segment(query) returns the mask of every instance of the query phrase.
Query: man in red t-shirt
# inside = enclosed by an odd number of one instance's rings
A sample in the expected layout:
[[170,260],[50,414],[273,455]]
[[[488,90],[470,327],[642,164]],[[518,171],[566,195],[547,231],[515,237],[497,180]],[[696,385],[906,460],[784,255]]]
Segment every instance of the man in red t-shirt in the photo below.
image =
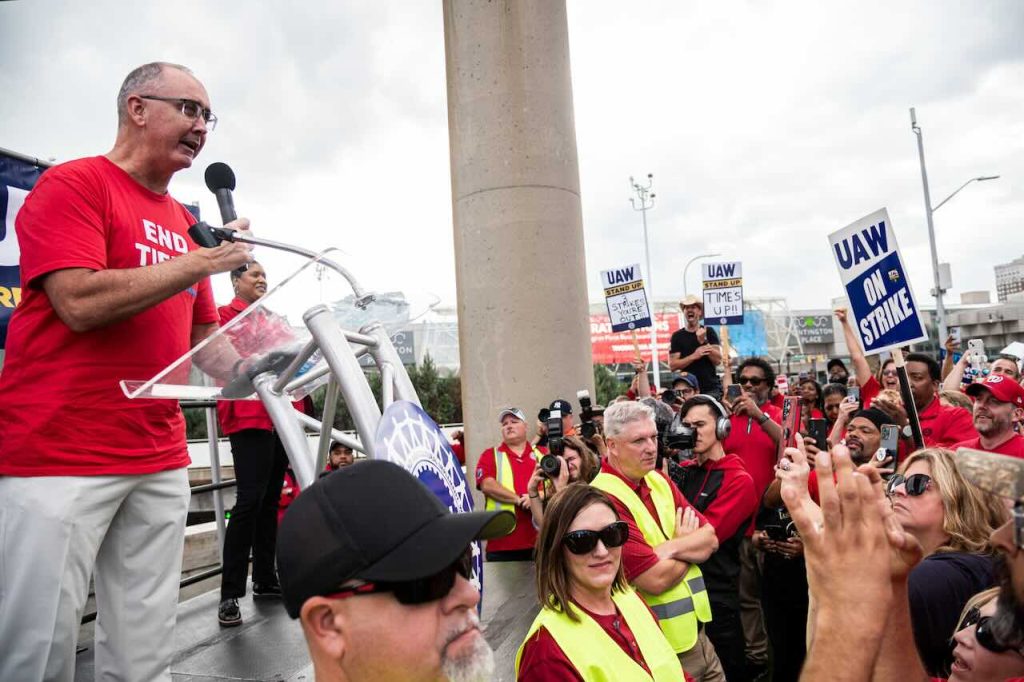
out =
[[[761,497],[774,478],[774,468],[777,461],[778,441],[781,436],[782,411],[770,403],[772,389],[775,384],[775,373],[769,362],[759,357],[750,357],[741,362],[737,370],[737,383],[742,389],[741,397],[731,401],[730,434],[722,443],[725,451],[739,456],[753,480],[756,499],[760,502]],[[747,650],[746,654],[752,670],[766,668],[768,661],[768,642],[761,605],[761,560],[751,541],[754,526],[752,521],[740,546],[741,568],[739,590],[741,614]]]
[[973,413],[973,422],[978,434],[977,438],[965,440],[954,445],[954,449],[962,447],[1008,455],[1024,459],[1024,437],[1014,432],[1013,424],[1024,416],[1024,388],[1009,376],[993,374],[986,377],[982,382],[974,383],[967,387],[966,393],[974,398]]
[[977,432],[972,423],[971,413],[965,408],[942,405],[939,400],[938,391],[940,376],[940,365],[935,359],[928,355],[920,353],[911,353],[906,356],[906,368],[911,390],[918,413],[924,443],[926,447],[949,447],[959,442],[977,437]]
[[[166,192],[173,174],[192,165],[215,122],[204,86],[182,66],[154,62],[135,69],[126,78],[117,97],[119,124],[114,148],[105,156],[77,160],[48,169],[28,196],[17,218],[23,300],[11,318],[0,388],[0,623],[0,680],[72,679],[74,671],[77,635],[93,572],[97,604],[96,677],[139,680],[169,677],[189,490],[184,421],[175,401],[127,400],[117,384],[121,379],[148,379],[218,329],[208,276],[237,268],[252,259],[248,246],[230,243],[211,249],[196,247],[186,233],[194,218]],[[249,223],[242,218],[229,226],[244,230]]]
[[502,436],[502,444],[486,450],[480,455],[476,472],[477,488],[486,496],[486,510],[501,509],[515,510],[517,524],[511,534],[489,540],[486,549],[486,560],[491,561],[532,561],[538,531],[533,524],[529,501],[528,484],[542,455],[548,451],[528,443],[526,417],[519,408],[510,407],[501,410],[499,414]]

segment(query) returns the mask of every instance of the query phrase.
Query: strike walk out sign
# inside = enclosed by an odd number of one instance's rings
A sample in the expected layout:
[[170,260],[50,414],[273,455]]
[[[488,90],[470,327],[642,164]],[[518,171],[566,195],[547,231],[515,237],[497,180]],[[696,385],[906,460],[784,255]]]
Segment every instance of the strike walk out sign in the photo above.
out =
[[877,353],[889,348],[917,342],[927,338],[920,313],[916,304],[887,211],[883,208],[830,235],[829,240],[842,282],[847,292],[859,337],[866,353]]
[[707,263],[702,265],[703,283],[704,320],[708,323],[717,323],[721,325],[743,325],[742,262],[726,262],[724,263]]
[[602,271],[601,275],[612,332],[620,332],[650,327],[652,322],[639,264],[624,267]]

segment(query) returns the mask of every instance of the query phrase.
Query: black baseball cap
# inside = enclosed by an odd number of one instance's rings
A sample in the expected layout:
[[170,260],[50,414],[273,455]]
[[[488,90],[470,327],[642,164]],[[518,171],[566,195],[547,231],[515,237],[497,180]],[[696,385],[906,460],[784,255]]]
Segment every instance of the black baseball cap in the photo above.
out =
[[555,399],[550,406],[550,410],[560,410],[563,417],[566,415],[570,415],[573,413],[571,404],[567,401],[562,399]]
[[505,536],[515,527],[515,515],[508,511],[451,513],[427,487],[398,465],[383,460],[368,460],[335,472],[316,481],[293,501],[281,522],[277,539],[277,564],[285,608],[292,618],[298,618],[303,603],[311,597],[336,591],[347,580],[398,582],[428,577],[448,567],[462,555],[471,541]]
[[828,361],[827,366],[827,370],[831,370],[833,367],[837,366],[841,367],[845,371],[847,371],[847,368],[845,364],[841,359],[837,358],[833,358]]

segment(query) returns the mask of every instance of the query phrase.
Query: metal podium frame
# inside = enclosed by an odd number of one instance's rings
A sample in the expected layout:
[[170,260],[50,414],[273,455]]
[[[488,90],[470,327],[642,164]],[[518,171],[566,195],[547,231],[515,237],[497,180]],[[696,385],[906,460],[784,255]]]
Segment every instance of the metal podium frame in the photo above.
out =
[[[321,302],[306,310],[301,317],[310,337],[284,369],[263,371],[250,377],[255,393],[266,409],[281,440],[301,490],[313,483],[325,465],[331,441],[336,440],[373,458],[376,431],[384,409],[397,399],[421,405],[415,389],[383,323],[371,320],[355,331],[343,328],[334,318],[331,306]],[[187,369],[195,356],[216,344],[231,343],[225,332],[240,324],[257,305],[258,301],[147,382],[121,381],[121,387],[128,398],[178,399],[198,397],[185,386],[160,386],[160,379]],[[351,287],[354,299],[350,305],[364,311],[377,297],[366,292],[349,271],[327,256],[337,251],[330,249],[313,257],[298,270],[264,295],[261,300],[268,299],[308,267],[323,266],[341,275]],[[327,392],[321,421],[300,412],[291,405],[295,394],[302,395],[327,377]],[[382,405],[378,405],[358,359],[367,355],[371,357],[382,378]],[[352,416],[358,439],[332,428],[339,402],[343,399]],[[311,452],[304,426],[320,434],[316,453]],[[219,388],[207,382],[206,398],[225,399]],[[322,359],[311,370],[300,372],[317,353]]]

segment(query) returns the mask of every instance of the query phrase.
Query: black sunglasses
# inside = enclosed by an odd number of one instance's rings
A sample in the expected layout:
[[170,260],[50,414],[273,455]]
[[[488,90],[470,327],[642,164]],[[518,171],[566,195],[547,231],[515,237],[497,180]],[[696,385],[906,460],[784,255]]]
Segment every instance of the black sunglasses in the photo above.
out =
[[929,475],[920,473],[907,476],[900,474],[895,474],[889,480],[886,487],[887,494],[891,496],[897,486],[903,484],[906,494],[911,497],[922,495],[928,488],[932,480]]
[[574,554],[581,555],[590,553],[594,550],[599,539],[607,548],[621,547],[625,542],[628,536],[628,525],[623,521],[617,521],[598,531],[594,530],[580,530],[567,533],[563,538],[563,543],[568,550]]
[[737,379],[736,383],[740,385],[746,385],[748,384],[755,387],[765,383],[766,380],[762,378],[745,376],[741,376]]
[[1012,650],[1023,654],[1021,650],[998,641],[992,631],[991,626],[992,616],[981,616],[979,607],[973,607],[964,618],[959,627],[958,632],[970,626],[976,626],[975,637],[978,644],[989,651],[997,654]]
[[406,581],[394,582],[379,581],[362,583],[355,586],[343,588],[335,592],[323,596],[334,599],[341,599],[360,595],[387,592],[392,593],[398,602],[405,605],[415,605],[428,603],[443,598],[451,591],[455,583],[457,574],[468,580],[472,573],[472,550],[470,547],[462,556],[449,566],[437,573],[423,578]]

